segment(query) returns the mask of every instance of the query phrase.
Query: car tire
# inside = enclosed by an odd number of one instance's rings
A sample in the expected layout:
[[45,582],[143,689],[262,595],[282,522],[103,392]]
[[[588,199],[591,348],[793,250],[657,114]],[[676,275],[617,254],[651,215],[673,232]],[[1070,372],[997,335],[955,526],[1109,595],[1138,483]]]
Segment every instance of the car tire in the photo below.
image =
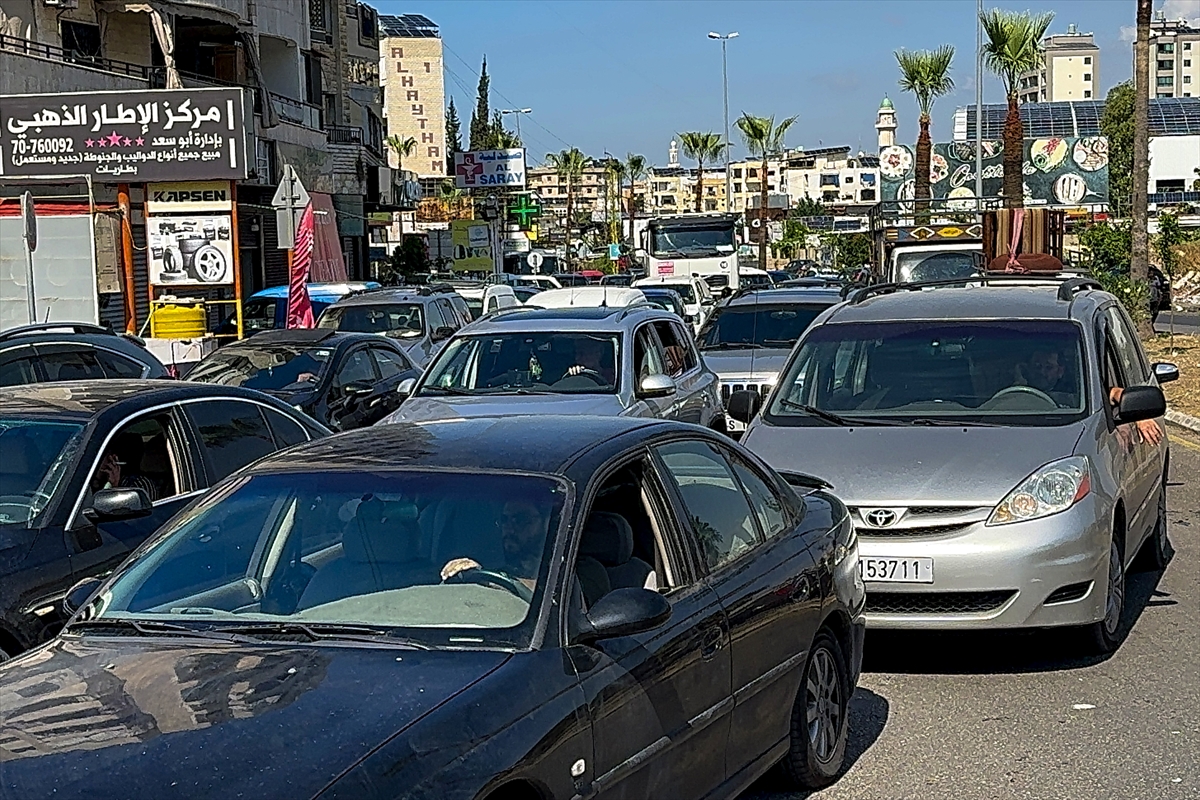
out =
[[828,631],[821,631],[813,642],[792,713],[789,751],[782,763],[784,774],[794,786],[804,789],[817,789],[828,785],[836,779],[843,768],[847,743],[849,699],[852,690],[846,658],[840,645]]
[[1121,644],[1122,620],[1126,596],[1126,573],[1124,569],[1123,556],[1118,538],[1114,537],[1110,543],[1109,564],[1105,586],[1105,614],[1102,619],[1086,628],[1088,649],[1094,654],[1103,655],[1114,652]]
[[1166,475],[1160,488],[1155,526],[1152,532],[1143,545],[1138,555],[1138,568],[1148,571],[1162,571],[1167,565],[1170,558],[1170,548],[1168,536],[1168,525],[1166,495]]

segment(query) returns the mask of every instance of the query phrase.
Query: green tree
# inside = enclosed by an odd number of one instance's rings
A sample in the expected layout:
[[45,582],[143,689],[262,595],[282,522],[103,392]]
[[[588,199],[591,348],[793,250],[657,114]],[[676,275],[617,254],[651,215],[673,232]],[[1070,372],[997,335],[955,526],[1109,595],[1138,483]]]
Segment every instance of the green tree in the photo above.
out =
[[790,217],[784,220],[783,229],[783,235],[780,241],[772,243],[772,249],[777,257],[795,258],[800,251],[808,246],[808,237],[814,232],[805,223],[803,218]]
[[1130,81],[1112,87],[1107,95],[1100,123],[1100,132],[1108,139],[1109,167],[1109,208],[1113,216],[1120,219],[1127,218],[1130,214],[1132,195],[1135,91]]
[[930,134],[931,113],[935,99],[949,93],[954,89],[954,81],[949,75],[955,50],[951,45],[944,45],[934,50],[912,51],[899,50],[894,54],[901,72],[899,84],[902,90],[913,94],[917,101],[919,109],[919,134],[916,147],[915,182],[916,207],[918,211],[927,210],[930,196],[930,165],[932,150],[932,142]]
[[415,277],[428,272],[430,264],[427,246],[422,236],[406,236],[398,247],[394,249],[387,273],[379,276],[382,282],[389,284],[402,285],[413,282]]
[[647,160],[644,156],[627,152],[625,163],[625,172],[629,182],[628,214],[629,218],[629,251],[631,255],[636,249],[635,224],[637,212],[636,183],[647,178],[649,168]]
[[454,155],[462,150],[461,127],[457,111],[453,97],[451,97],[446,113],[447,172],[453,174]]
[[411,137],[402,137],[398,135],[392,135],[387,138],[386,143],[388,147],[396,153],[398,169],[403,170],[403,159],[414,154],[417,147],[417,142],[415,138]]
[[1085,227],[1078,233],[1078,243],[1086,250],[1086,267],[1096,276],[1105,273],[1128,275],[1131,248],[1131,232],[1129,222],[1098,222]]
[[829,216],[830,212],[820,200],[814,199],[806,196],[800,198],[792,210],[791,215],[799,218]]
[[1050,13],[1035,15],[1028,12],[1019,13],[993,8],[980,16],[984,32],[983,54],[986,67],[1000,79],[1005,89],[1008,106],[1003,138],[1003,192],[1006,208],[1021,208],[1024,203],[1023,177],[1024,133],[1019,105],[1018,88],[1019,78],[1023,73],[1039,69],[1044,61],[1039,46],[1054,16]]
[[703,182],[704,164],[718,159],[724,146],[720,135],[710,132],[687,132],[679,134],[679,139],[686,157],[693,159],[697,162],[697,175],[695,195],[695,212],[703,212]]
[[490,82],[485,55],[483,60],[482,67],[477,89],[477,103],[470,122],[469,131],[469,149],[473,151],[487,149],[487,145],[492,133],[491,111],[489,106]]
[[520,147],[522,144],[518,135],[504,127],[502,113],[498,109],[494,113],[487,140],[485,149],[507,149]]
[[569,270],[571,259],[571,233],[574,209],[573,205],[575,188],[582,177],[584,171],[590,164],[590,159],[577,148],[572,147],[556,153],[549,153],[546,157],[546,164],[553,168],[566,185],[566,215],[565,219],[566,265]]
[[766,271],[768,235],[767,231],[768,187],[768,159],[783,153],[785,135],[799,117],[793,116],[785,119],[776,124],[774,115],[767,117],[754,117],[744,112],[735,123],[738,128],[750,154],[761,158],[760,185],[760,211],[762,223],[759,246],[759,268]]
[[832,251],[834,268],[846,276],[853,273],[865,264],[872,263],[873,243],[871,237],[865,233],[842,234],[831,233],[822,236],[822,243]]

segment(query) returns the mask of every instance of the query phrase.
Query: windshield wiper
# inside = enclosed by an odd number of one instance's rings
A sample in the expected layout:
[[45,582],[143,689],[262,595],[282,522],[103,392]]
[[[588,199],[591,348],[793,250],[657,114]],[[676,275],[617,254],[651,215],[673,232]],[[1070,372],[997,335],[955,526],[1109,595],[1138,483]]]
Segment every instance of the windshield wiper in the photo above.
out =
[[220,632],[205,628],[199,629],[173,623],[154,620],[138,620],[126,618],[95,618],[97,619],[78,620],[69,624],[66,630],[87,629],[99,630],[107,628],[131,630],[141,635],[150,636],[168,635],[212,639],[228,642],[247,642],[252,640],[240,635],[235,631],[227,632]]
[[764,345],[751,342],[720,342],[709,345],[705,345],[699,348],[701,351],[710,350],[751,349],[765,349]]
[[421,394],[424,395],[428,392],[441,392],[445,394],[459,396],[476,396],[476,391],[456,387],[440,386],[427,386],[422,388]]
[[414,649],[429,650],[430,646],[414,640],[394,635],[383,629],[366,625],[325,623],[282,622],[251,622],[234,626],[221,626],[219,630],[253,638],[275,638],[281,636],[291,636],[311,642],[326,640],[365,642],[402,646]]
[[914,418],[907,422],[912,425],[958,427],[1006,427],[993,423],[974,421],[966,421],[945,419],[927,418]]
[[811,405],[798,403],[785,399],[781,399],[780,404],[788,408],[806,413],[842,427],[863,426],[885,426],[903,424],[898,422],[872,419],[867,419],[847,417],[824,410]]

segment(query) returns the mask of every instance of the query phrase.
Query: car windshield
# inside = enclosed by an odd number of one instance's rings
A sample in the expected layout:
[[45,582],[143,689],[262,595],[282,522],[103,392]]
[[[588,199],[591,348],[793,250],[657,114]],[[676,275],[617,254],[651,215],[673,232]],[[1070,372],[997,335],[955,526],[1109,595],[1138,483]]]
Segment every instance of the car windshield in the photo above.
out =
[[1086,408],[1080,329],[1072,322],[1047,320],[1000,320],[996,321],[915,321],[821,325],[810,330],[793,360],[767,412],[774,418],[799,424],[835,424],[814,411],[831,413],[843,419],[932,423],[947,421],[1036,425],[1062,424],[1080,419]]
[[685,311],[679,299],[672,293],[647,291],[643,290],[647,301],[653,305],[666,311],[674,313],[682,317],[685,315]]
[[732,222],[715,222],[707,224],[694,224],[678,227],[659,225],[651,225],[651,254],[656,257],[707,256],[729,255],[734,252],[734,226]]
[[769,275],[753,273],[739,273],[739,288],[770,288],[774,285],[772,280]]
[[452,341],[431,366],[418,394],[422,396],[441,396],[449,394],[519,394],[528,393],[613,394],[619,389],[620,337],[615,334],[570,333],[506,333],[481,336],[465,336]]
[[330,306],[318,321],[318,328],[383,334],[393,338],[420,338],[424,332],[424,317],[421,304],[413,303],[383,303],[371,305]]
[[826,305],[778,304],[728,306],[720,309],[712,319],[705,324],[698,337],[701,350],[732,348],[743,345],[771,348],[790,349],[816,317],[826,309]]
[[194,368],[188,376],[189,381],[231,386],[241,386],[262,391],[295,391],[314,388],[321,380],[329,366],[334,352],[332,348],[285,344],[259,345],[257,337],[249,344],[231,346],[214,352]]
[[468,296],[464,296],[464,300],[473,320],[479,318],[483,313],[483,305],[484,303],[482,295],[478,297]]
[[901,253],[896,257],[898,282],[915,282],[973,277],[980,274],[979,266],[975,255],[970,252],[958,251],[959,252],[923,253]]
[[277,300],[261,298],[247,301],[243,310],[243,330],[255,332],[274,329],[276,321],[275,317]]
[[[653,287],[665,288],[677,292],[680,296],[684,303],[691,304],[696,303],[696,295],[693,286],[688,283],[665,283],[657,282],[650,285]],[[634,287],[638,289],[643,287]]]
[[0,417],[0,500],[0,525],[27,524],[35,519],[55,495],[82,440],[83,424],[65,421]]
[[310,472],[245,476],[226,485],[171,523],[149,549],[126,565],[98,603],[95,618],[201,622],[216,627],[234,625],[249,634],[272,623],[296,623],[320,632],[321,626],[362,626],[424,638],[422,631],[445,642],[482,643],[486,638],[512,641],[530,617],[546,578],[549,552],[567,495],[563,485],[550,477],[454,472],[385,471],[381,472]]

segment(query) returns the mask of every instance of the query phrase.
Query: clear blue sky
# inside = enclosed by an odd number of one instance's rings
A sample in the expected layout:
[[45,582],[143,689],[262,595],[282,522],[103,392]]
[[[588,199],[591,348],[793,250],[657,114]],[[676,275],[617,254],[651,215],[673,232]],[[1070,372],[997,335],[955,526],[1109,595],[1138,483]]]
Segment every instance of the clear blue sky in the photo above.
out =
[[[934,113],[934,141],[952,137],[951,117],[956,106],[974,102],[975,0],[738,0],[675,2],[664,0],[561,0],[554,2],[375,0],[381,13],[421,13],[439,25],[446,50],[446,91],[454,96],[465,130],[474,103],[480,60],[486,54],[492,81],[492,108],[532,107],[534,120],[522,119],[522,134],[533,157],[574,144],[589,154],[641,152],[655,165],[666,164],[668,141],[679,131],[722,129],[720,44],[707,38],[708,31],[741,33],[729,46],[730,114],[800,116],[788,139],[789,146],[845,145],[870,151],[875,147],[874,115],[884,94],[890,94],[898,108],[901,141],[916,141],[916,103],[896,87],[895,48],[922,49],[949,43],[957,48],[954,72],[957,92],[938,101]],[[1101,51],[1100,78],[1104,91],[1129,77],[1133,63],[1128,29],[1134,22],[1136,0],[989,0],[985,5],[1056,13],[1050,32],[1064,32],[1073,21],[1081,31],[1094,33]],[[1166,0],[1168,12],[1200,16],[1200,0]],[[1000,86],[990,77],[985,83],[985,102],[1002,102]]]

